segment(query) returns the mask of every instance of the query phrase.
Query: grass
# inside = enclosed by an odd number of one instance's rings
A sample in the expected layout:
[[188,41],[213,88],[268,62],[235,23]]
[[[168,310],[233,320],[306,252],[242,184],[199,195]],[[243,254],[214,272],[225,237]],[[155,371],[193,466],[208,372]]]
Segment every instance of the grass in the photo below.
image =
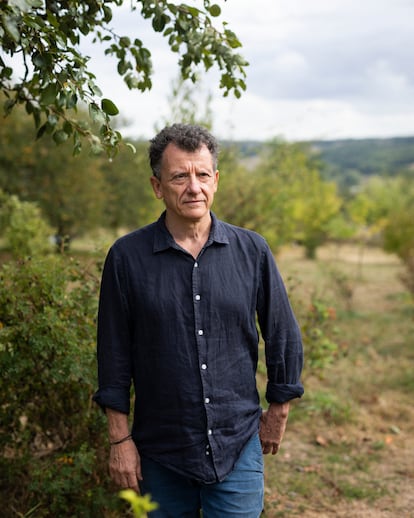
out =
[[323,249],[315,262],[303,258],[300,249],[284,250],[278,258],[279,267],[287,283],[294,282],[293,295],[295,309],[316,294],[335,309],[336,319],[332,326],[339,353],[333,363],[316,376],[308,366],[304,373],[305,396],[293,403],[286,434],[281,450],[276,457],[266,456],[266,493],[264,517],[328,517],[333,516],[378,517],[411,516],[414,505],[414,493],[412,455],[414,448],[414,411],[412,403],[414,388],[412,338],[414,334],[413,307],[399,279],[401,268],[398,260],[375,249],[366,250],[360,263],[358,251],[351,247]]

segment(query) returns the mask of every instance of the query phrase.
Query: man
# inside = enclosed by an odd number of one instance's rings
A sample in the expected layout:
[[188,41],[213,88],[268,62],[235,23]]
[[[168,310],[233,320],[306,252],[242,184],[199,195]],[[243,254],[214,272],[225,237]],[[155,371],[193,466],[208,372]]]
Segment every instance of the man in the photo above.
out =
[[[244,517],[258,518],[263,508],[263,453],[277,453],[285,430],[290,400],[303,394],[300,378],[303,356],[300,332],[272,255],[263,238],[256,233],[219,221],[210,210],[218,185],[217,142],[209,132],[198,126],[176,124],[162,130],[151,142],[149,154],[153,174],[151,183],[156,197],[165,203],[165,211],[157,221],[118,240],[108,253],[102,277],[98,323],[99,389],[93,399],[107,411],[110,444],[110,474],[118,485],[150,494],[160,508],[150,515],[159,518],[197,517],[202,509],[204,518]],[[256,314],[265,343],[268,380],[266,396],[270,406],[266,412],[261,411],[255,380],[258,353]],[[134,417],[131,435],[128,426],[131,379],[135,389]]]

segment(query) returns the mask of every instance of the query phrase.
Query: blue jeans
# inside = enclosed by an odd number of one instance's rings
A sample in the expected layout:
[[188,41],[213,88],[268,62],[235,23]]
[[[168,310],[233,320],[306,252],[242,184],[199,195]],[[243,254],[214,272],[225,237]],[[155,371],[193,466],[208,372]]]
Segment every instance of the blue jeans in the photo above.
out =
[[210,484],[198,483],[174,472],[147,458],[141,458],[141,465],[143,480],[140,484],[141,494],[149,493],[153,501],[158,503],[159,508],[148,515],[152,518],[199,518],[201,509],[203,518],[258,518],[262,512],[264,489],[262,448],[257,434],[246,445],[232,472],[221,482]]

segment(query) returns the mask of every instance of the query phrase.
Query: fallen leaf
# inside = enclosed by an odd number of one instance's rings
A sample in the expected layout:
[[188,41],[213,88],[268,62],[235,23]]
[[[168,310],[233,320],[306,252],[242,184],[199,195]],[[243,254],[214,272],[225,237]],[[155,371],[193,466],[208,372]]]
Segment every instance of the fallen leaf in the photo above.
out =
[[316,443],[321,446],[325,446],[324,447],[328,445],[328,442],[326,438],[325,438],[320,435],[319,434],[316,438]]

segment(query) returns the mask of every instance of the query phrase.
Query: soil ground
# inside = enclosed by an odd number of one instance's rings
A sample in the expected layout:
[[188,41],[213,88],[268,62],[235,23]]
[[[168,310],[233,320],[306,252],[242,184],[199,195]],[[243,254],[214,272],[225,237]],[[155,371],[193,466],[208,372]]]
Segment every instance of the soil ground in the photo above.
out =
[[314,297],[322,299],[333,308],[335,316],[331,331],[338,346],[338,353],[332,365],[315,374],[309,366],[304,368],[305,396],[292,404],[287,431],[279,455],[265,458],[266,474],[265,518],[294,516],[311,517],[344,517],[363,518],[414,517],[414,407],[412,401],[414,392],[413,349],[414,323],[412,302],[399,278],[403,267],[397,259],[378,250],[331,246],[321,250],[316,261],[304,260],[301,248],[283,250],[278,257],[278,264],[285,279],[295,278],[294,305],[305,304]]

